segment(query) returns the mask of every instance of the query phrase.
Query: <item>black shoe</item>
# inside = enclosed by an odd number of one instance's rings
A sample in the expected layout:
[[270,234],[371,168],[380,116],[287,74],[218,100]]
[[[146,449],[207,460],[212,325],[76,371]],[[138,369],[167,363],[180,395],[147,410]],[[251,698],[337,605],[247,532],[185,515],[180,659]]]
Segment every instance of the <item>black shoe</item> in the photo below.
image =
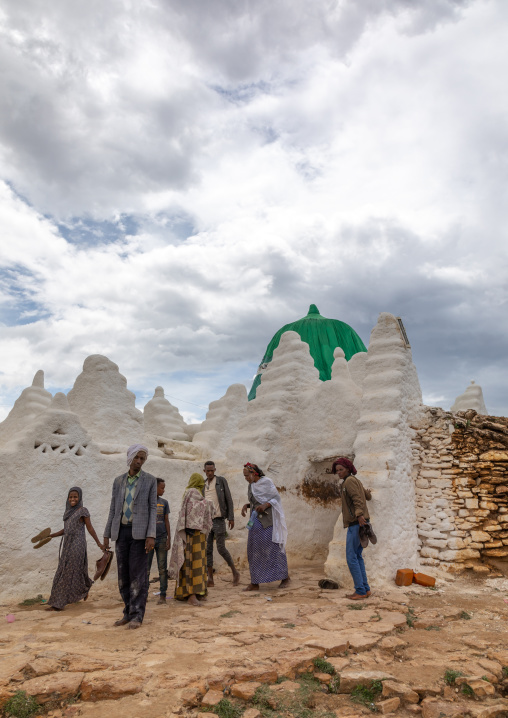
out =
[[375,534],[371,524],[367,523],[366,525],[367,529],[367,533],[369,541],[374,545],[376,544],[378,539],[377,538],[376,534]]
[[325,579],[321,579],[318,583],[318,585],[321,589],[328,590],[335,590],[339,588],[339,584],[336,582],[332,580]]
[[368,529],[367,528],[368,524],[364,525],[359,527],[359,538],[362,548],[367,548],[369,541],[368,533]]

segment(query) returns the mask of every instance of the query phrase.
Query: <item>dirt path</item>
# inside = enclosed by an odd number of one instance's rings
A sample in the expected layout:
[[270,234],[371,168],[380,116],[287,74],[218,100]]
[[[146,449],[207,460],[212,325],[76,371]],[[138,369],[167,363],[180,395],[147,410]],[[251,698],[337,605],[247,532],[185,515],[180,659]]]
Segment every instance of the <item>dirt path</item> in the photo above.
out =
[[[360,607],[345,598],[345,591],[321,591],[318,586],[320,571],[296,570],[289,590],[268,587],[257,594],[246,594],[219,575],[205,607],[193,608],[170,599],[165,606],[157,606],[153,583],[144,625],[136,632],[112,626],[123,610],[113,578],[93,588],[89,601],[71,606],[61,613],[46,612],[41,605],[26,609],[4,605],[3,614],[14,613],[15,623],[2,622],[0,633],[0,701],[2,705],[18,689],[36,697],[45,712],[55,716],[88,716],[95,718],[157,718],[200,710],[201,701],[211,704],[224,697],[242,708],[254,708],[266,716],[285,713],[301,718],[323,715],[370,715],[369,707],[351,701],[351,690],[381,679],[384,693],[375,696],[380,711],[390,708],[384,701],[399,698],[390,705],[397,716],[421,715],[425,718],[471,715],[486,717],[508,716],[508,580],[465,577],[439,583],[438,591],[419,587],[379,589]],[[294,690],[305,704],[306,715],[300,716],[293,703],[271,700],[276,709],[258,698],[265,691],[283,696]],[[464,674],[473,693],[458,685],[463,678],[456,676],[456,685],[447,687],[444,678],[447,670]],[[325,656],[337,675],[324,675],[314,661]],[[255,707],[248,693],[258,691]],[[308,676],[309,671],[319,674],[317,679]]]

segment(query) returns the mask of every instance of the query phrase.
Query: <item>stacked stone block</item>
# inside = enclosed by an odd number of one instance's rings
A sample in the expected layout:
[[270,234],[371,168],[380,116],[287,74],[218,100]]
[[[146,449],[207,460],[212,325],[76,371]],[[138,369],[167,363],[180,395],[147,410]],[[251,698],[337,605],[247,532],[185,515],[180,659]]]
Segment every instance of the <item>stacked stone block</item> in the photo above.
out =
[[[419,537],[421,542],[420,555],[422,564],[445,567],[453,570],[471,568],[480,571],[488,570],[481,559],[508,557],[508,451],[496,438],[477,431],[474,425],[463,419],[458,423],[456,417],[440,409],[426,408],[427,425],[417,430],[413,448],[413,473],[417,505],[416,511]],[[480,417],[500,426],[508,423],[506,419]]]

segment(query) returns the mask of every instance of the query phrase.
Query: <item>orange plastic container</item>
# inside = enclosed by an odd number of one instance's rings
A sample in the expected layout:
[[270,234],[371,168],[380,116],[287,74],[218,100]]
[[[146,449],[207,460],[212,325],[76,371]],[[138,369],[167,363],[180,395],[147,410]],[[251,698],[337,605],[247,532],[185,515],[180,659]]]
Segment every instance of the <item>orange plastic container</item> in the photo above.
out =
[[420,585],[427,587],[434,587],[436,582],[435,578],[422,573],[415,573],[413,576],[413,582]]
[[401,586],[410,586],[413,580],[414,573],[412,569],[401,569],[397,571],[395,581],[396,585]]

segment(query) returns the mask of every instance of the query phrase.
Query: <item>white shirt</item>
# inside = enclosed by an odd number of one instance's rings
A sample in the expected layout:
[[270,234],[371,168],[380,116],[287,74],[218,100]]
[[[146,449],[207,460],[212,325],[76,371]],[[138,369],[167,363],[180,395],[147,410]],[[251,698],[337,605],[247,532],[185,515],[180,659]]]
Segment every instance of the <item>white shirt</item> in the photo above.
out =
[[221,512],[216,489],[216,477],[214,476],[210,483],[207,479],[205,482],[205,499],[209,500],[213,505],[214,509],[213,518],[221,517]]

